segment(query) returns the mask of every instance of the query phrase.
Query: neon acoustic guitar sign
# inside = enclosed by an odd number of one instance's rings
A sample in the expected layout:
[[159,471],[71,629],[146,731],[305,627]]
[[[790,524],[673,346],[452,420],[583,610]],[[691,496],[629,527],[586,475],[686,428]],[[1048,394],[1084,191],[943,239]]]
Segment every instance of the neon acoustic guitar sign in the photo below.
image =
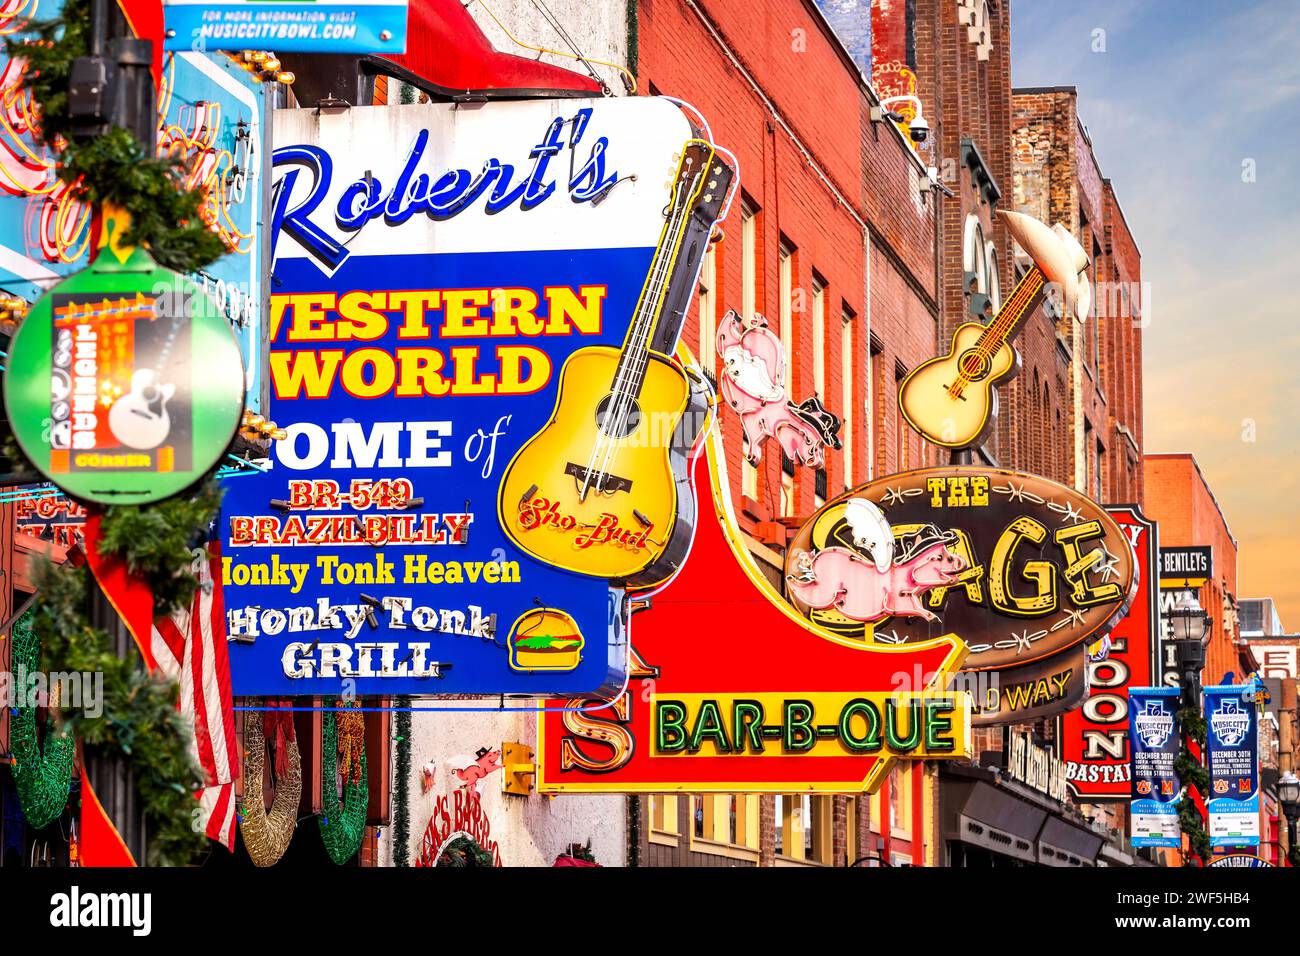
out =
[[669,286],[692,215],[699,213],[711,224],[719,216],[733,173],[706,140],[691,140],[682,151],[663,229],[622,348],[587,347],[573,354],[563,366],[554,412],[544,428],[524,445],[507,467],[500,487],[499,508],[502,526],[519,548],[548,563],[581,573],[637,584],[654,583],[656,563],[679,541],[690,537],[690,521],[679,521],[679,514],[694,512],[693,503],[679,500],[690,485],[674,476],[674,436],[690,403],[691,383],[680,363],[650,347],[659,336]]
[[946,633],[911,645],[868,644],[818,628],[799,615],[766,580],[746,548],[731,509],[720,436],[712,431],[705,440],[713,503],[701,506],[690,559],[670,584],[632,617],[633,666],[627,691],[604,706],[577,698],[547,711],[539,725],[539,792],[580,792],[874,792],[896,759],[962,758],[970,752],[970,699],[965,693],[947,690],[948,680],[967,652],[958,636]]
[[977,443],[997,413],[996,385],[1015,374],[1020,360],[1011,343],[1025,321],[1042,300],[1050,281],[1059,289],[1065,306],[1086,317],[1090,303],[1090,292],[1085,272],[1090,259],[1071,233],[1060,225],[1051,229],[1029,216],[1003,211],[1002,216],[1014,238],[1028,251],[1035,262],[987,327],[976,322],[962,324],[955,331],[949,353],[917,366],[900,384],[899,409],[909,424],[930,442],[946,447],[961,448]]

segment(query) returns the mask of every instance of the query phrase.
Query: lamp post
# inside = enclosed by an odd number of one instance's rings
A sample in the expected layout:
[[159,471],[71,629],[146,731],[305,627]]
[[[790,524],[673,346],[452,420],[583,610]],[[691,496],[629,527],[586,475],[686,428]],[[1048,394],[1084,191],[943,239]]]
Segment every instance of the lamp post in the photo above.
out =
[[1300,818],[1300,780],[1293,771],[1288,771],[1279,778],[1276,787],[1278,799],[1287,822],[1288,832],[1289,860],[1292,866],[1300,866],[1300,849],[1297,845],[1297,822]]
[[[1204,745],[1200,732],[1190,726],[1194,722],[1200,727],[1201,691],[1201,672],[1205,662],[1205,648],[1210,632],[1210,617],[1200,605],[1194,590],[1182,591],[1167,615],[1175,647],[1181,687],[1182,729],[1181,752],[1176,764],[1188,789],[1204,792],[1208,785],[1204,771],[1189,742],[1191,737],[1196,736],[1198,748]],[[1192,807],[1190,794],[1180,808],[1180,826],[1189,837],[1191,850],[1203,865],[1208,862],[1209,840],[1199,815]]]
[[1201,687],[1200,674],[1205,662],[1205,649],[1210,633],[1211,618],[1200,605],[1194,591],[1189,589],[1180,594],[1173,608],[1167,613],[1174,642],[1181,681],[1183,706],[1188,707],[1199,707]]

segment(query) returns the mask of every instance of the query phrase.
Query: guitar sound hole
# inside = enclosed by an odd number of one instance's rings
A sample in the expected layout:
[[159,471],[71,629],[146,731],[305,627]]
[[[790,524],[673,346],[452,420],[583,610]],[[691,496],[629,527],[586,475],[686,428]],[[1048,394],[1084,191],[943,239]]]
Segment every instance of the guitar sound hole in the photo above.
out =
[[612,421],[610,413],[615,398],[611,395],[607,395],[598,405],[596,411],[596,420],[599,427],[605,434],[615,438],[625,438],[635,432],[641,420],[641,411],[638,403],[634,400],[630,403],[630,407],[626,405],[622,406],[625,413],[620,421]]
[[988,373],[990,366],[989,360],[974,350],[969,350],[960,357],[959,366],[962,372],[968,379],[977,380],[983,377]]

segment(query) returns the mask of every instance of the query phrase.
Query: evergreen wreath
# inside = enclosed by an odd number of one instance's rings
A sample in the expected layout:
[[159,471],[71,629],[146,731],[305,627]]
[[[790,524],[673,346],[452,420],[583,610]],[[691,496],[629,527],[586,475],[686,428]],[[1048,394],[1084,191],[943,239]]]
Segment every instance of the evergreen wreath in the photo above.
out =
[[461,835],[451,840],[443,850],[435,864],[439,867],[477,867],[490,868],[495,865],[494,856],[469,836]]

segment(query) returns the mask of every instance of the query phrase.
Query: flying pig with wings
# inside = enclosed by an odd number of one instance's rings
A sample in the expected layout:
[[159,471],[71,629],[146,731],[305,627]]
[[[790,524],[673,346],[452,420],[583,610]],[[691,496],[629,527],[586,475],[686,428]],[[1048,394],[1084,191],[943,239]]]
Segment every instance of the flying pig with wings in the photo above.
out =
[[949,548],[956,543],[956,534],[929,523],[895,541],[894,533],[880,509],[868,499],[854,497],[845,504],[844,518],[850,529],[853,548],[833,546],[810,552],[795,552],[786,582],[793,597],[814,609],[832,608],[853,621],[872,622],[895,616],[919,617],[932,622],[937,616],[921,604],[925,594],[936,587],[951,586],[968,566],[964,558]]
[[775,438],[789,459],[814,468],[824,467],[826,447],[841,449],[840,420],[825,408],[815,394],[797,404],[788,397],[786,351],[780,339],[768,326],[766,318],[758,314],[745,319],[732,309],[722,318],[717,335],[717,351],[723,363],[719,381],[722,398],[740,417],[751,464],[759,463],[762,443],[769,437]]

